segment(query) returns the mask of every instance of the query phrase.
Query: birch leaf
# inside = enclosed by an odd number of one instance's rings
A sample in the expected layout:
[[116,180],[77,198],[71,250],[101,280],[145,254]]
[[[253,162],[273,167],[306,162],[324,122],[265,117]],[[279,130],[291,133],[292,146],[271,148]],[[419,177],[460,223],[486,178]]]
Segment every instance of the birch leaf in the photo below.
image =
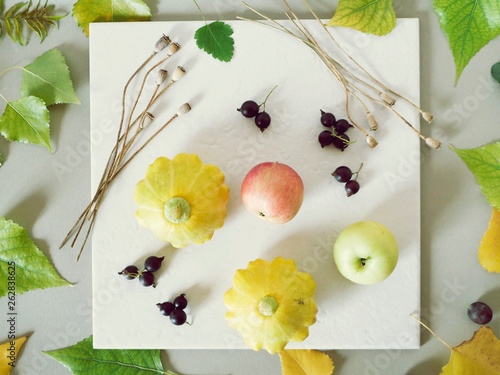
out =
[[99,349],[93,349],[93,337],[91,336],[74,345],[66,348],[44,352],[45,353],[72,371],[74,375],[103,374],[137,375],[137,374],[166,375],[176,375],[171,372],[165,371],[164,372],[160,357],[160,350],[133,350],[123,349],[119,350]]
[[84,32],[88,37],[89,33],[89,24],[92,22],[113,22],[136,21],[149,21],[151,18],[151,9],[141,0],[78,0],[73,7],[73,15]]
[[390,33],[394,28],[396,24],[396,17],[392,3],[392,0],[340,0],[336,12],[327,24],[329,26],[339,26],[348,27],[363,32],[381,36]]
[[19,352],[21,348],[27,339],[28,337],[24,336],[13,340],[6,342],[0,346],[0,374],[5,375],[11,374],[11,370],[15,367],[18,357]]
[[440,375],[493,375],[500,374],[500,341],[489,327],[483,326],[479,330],[474,333],[472,339],[465,341],[458,346],[452,348],[449,363],[444,366]]
[[451,146],[451,147],[463,161],[474,175],[482,191],[492,206],[500,209],[500,142],[495,142],[481,147],[470,149],[461,149]]
[[35,61],[23,68],[23,74],[21,86],[21,95],[24,97],[31,96],[35,96],[43,100],[47,106],[64,103],[80,104],[74,90],[70,75],[69,70],[64,57],[60,51],[56,49],[51,49],[35,59]]
[[28,96],[12,102],[8,102],[5,110],[3,114],[0,118],[0,132],[7,140],[12,141],[35,144],[43,146],[52,152],[52,147],[50,141],[50,127],[49,120],[50,116],[45,104],[42,99],[34,96]]
[[282,375],[333,375],[334,367],[332,359],[324,353],[314,350],[284,350],[279,353],[282,369]]
[[[9,268],[15,267],[15,291],[17,295],[32,290],[71,285],[66,280],[62,279],[46,257],[38,248],[30,237],[26,230],[22,227],[10,220],[0,217],[0,276],[1,280],[8,280],[9,274]],[[7,295],[8,284],[4,282],[0,284],[0,297]]]
[[470,61],[483,47],[500,34],[500,2],[489,0],[434,0],[434,11],[438,16],[441,27],[447,39],[451,49],[455,63],[456,69],[455,83],[457,82],[461,74]]

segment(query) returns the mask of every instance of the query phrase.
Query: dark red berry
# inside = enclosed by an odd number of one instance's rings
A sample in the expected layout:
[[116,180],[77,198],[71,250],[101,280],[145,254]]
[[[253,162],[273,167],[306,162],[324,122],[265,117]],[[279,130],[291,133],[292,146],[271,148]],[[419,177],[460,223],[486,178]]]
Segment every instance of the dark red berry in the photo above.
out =
[[255,117],[258,114],[259,110],[259,106],[256,102],[252,100],[248,100],[243,103],[240,108],[237,109],[244,117],[251,118]]
[[268,128],[271,122],[271,118],[269,114],[264,111],[257,114],[254,121],[255,121],[256,126],[263,132]]
[[175,307],[176,308],[180,309],[184,309],[187,307],[188,303],[184,293],[182,294],[181,294],[174,299],[173,303]]
[[359,191],[360,187],[360,184],[355,180],[351,180],[345,183],[345,190],[347,194],[347,197],[349,197],[355,194]]
[[139,277],[139,281],[142,285],[147,287],[151,286],[156,287],[155,282],[154,284],[155,279],[154,275],[152,272],[146,271],[144,271],[140,273]]
[[350,142],[350,138],[346,135],[348,134],[337,134],[333,137],[333,141],[332,142],[334,146],[342,151],[344,151],[345,148],[347,148]]
[[166,301],[168,302],[158,303],[157,305],[161,313],[166,316],[170,316],[170,315],[173,311],[175,308],[174,304],[172,302]]
[[184,310],[175,308],[170,314],[169,317],[171,322],[175,325],[183,325],[185,322],[186,324],[187,316]]
[[337,168],[336,169],[332,174],[338,182],[346,183],[350,180],[353,174],[350,168],[346,166],[341,166]]
[[336,118],[335,117],[332,113],[321,111],[322,114],[320,120],[321,124],[326,127],[331,127],[335,126],[336,122]]
[[149,256],[146,260],[145,259],[144,266],[147,271],[154,272],[158,271],[161,267],[164,257]]
[[486,304],[482,302],[478,301],[471,304],[468,308],[467,312],[470,319],[475,323],[483,325],[488,323],[492,320],[493,314],[492,309]]
[[325,130],[321,132],[318,137],[318,141],[320,144],[322,148],[326,146],[331,145],[333,142],[333,138],[334,138],[331,131],[329,130]]
[[344,119],[341,119],[337,121],[335,125],[335,130],[336,130],[338,134],[342,134],[346,132],[349,128],[351,126],[348,121]]
[[128,279],[131,280],[137,278],[139,274],[139,271],[137,267],[133,265],[129,265],[131,266],[128,266],[120,272],[117,273],[124,276]]

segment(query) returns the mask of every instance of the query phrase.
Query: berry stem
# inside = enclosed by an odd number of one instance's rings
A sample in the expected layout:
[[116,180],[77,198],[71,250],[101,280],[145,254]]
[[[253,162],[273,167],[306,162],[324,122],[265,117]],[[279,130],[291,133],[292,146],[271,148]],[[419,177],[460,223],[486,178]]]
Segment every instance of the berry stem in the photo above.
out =
[[353,179],[356,180],[357,180],[358,176],[359,173],[363,166],[363,163],[361,163],[361,164],[357,171],[352,174],[357,176]]
[[206,25],[207,23],[207,22],[203,12],[202,11],[199,5],[196,0],[193,0],[193,1],[198,9],[200,14],[202,18],[205,23]]
[[260,104],[259,107],[262,106],[263,106],[263,111],[265,111],[266,105],[266,103],[268,99],[271,94],[278,86],[277,84],[276,86],[274,86],[272,90],[268,93],[263,103]]
[[347,141],[347,140],[341,137],[333,132],[332,133],[331,132],[332,136],[333,137],[338,138],[338,139],[342,140],[344,144],[348,145],[353,144],[357,141],[356,140],[352,141],[351,140]]

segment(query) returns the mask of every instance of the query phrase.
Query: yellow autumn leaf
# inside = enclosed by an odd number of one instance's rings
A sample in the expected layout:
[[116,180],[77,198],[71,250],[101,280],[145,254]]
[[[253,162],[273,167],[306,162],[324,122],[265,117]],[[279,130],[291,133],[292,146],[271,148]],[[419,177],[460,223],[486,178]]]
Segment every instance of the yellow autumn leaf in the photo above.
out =
[[333,374],[334,368],[333,361],[327,354],[314,350],[282,350],[279,354],[282,367],[282,375],[329,375]]
[[500,374],[500,340],[496,337],[494,332],[489,327],[483,326],[473,335],[472,339],[465,341],[452,349],[449,363],[444,366],[440,375],[496,375]]
[[480,264],[488,271],[500,273],[500,209],[494,208],[493,206],[489,225],[480,243],[478,256]]
[[24,336],[13,341],[9,341],[1,345],[0,346],[0,374],[5,375],[9,375],[14,367],[15,367],[19,351],[22,346],[28,337]]

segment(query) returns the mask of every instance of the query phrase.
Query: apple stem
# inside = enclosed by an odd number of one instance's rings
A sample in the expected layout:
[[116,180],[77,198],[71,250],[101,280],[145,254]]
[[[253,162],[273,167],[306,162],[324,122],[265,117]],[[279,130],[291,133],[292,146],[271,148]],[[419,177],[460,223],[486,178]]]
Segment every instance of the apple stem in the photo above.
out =
[[365,258],[361,258],[360,261],[362,266],[365,266],[366,264],[366,259]]

